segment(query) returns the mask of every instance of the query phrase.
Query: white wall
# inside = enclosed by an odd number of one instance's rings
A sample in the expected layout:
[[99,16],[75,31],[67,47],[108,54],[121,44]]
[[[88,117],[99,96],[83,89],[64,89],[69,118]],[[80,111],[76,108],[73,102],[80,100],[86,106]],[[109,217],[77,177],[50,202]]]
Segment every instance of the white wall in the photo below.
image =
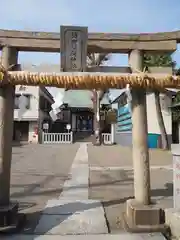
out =
[[[157,118],[156,110],[155,99],[153,92],[152,94],[148,94],[146,98],[147,102],[147,110],[148,128],[148,133],[155,133],[160,134],[160,130]],[[172,117],[170,108],[167,107],[171,106],[171,97],[168,96],[164,94],[161,94],[160,97],[161,106],[164,122],[167,133],[171,135],[172,133]]]
[[38,122],[36,121],[30,121],[29,124],[29,133],[28,142],[31,143],[38,143],[38,135],[34,134],[34,130],[37,126],[38,128]]
[[[31,96],[30,99],[30,109],[25,110],[20,121],[29,121],[29,134],[28,141],[34,143],[38,143],[38,135],[35,135],[34,132],[35,127],[38,127],[38,119],[41,119],[42,122],[44,118],[48,117],[48,115],[47,113],[40,110],[39,112],[39,87],[31,86],[22,86],[26,88],[22,90],[21,90],[19,85],[17,86],[16,87],[16,94],[28,94]],[[18,120],[18,109],[15,109],[14,112],[14,120]]]
[[[151,133],[160,134],[160,130],[157,118],[156,110],[155,99],[153,92],[152,94],[148,94],[146,98],[147,102],[147,115],[148,127],[148,131],[149,135]],[[167,107],[171,106],[171,97],[161,94],[160,97],[161,100],[160,100],[165,127],[168,135],[172,135],[172,118],[171,109]],[[122,145],[123,146],[131,146],[132,144],[132,132],[122,132],[118,133],[116,128],[115,133],[115,142]],[[116,127],[117,129],[117,125],[116,123]]]
[[[26,120],[36,120],[39,116],[38,110],[39,104],[39,87],[31,86],[25,86],[25,90],[21,91],[22,90],[19,90],[20,85],[16,86],[16,94],[21,94],[21,93],[25,94],[29,94],[32,95],[30,99],[30,109],[25,110],[25,112],[23,113],[21,121]],[[14,111],[14,119],[17,120],[18,118],[18,111],[16,108]]]

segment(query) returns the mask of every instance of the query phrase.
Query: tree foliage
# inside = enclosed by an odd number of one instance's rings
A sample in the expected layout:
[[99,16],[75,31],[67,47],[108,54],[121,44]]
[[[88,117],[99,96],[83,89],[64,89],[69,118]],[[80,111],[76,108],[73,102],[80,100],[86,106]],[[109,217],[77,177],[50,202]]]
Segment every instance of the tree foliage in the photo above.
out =
[[101,53],[97,54],[93,53],[89,53],[87,56],[87,66],[90,67],[94,67],[102,65],[103,63],[108,61],[109,59],[109,55],[105,53]]
[[170,53],[166,53],[162,55],[158,54],[144,54],[144,65],[148,67],[172,67],[174,69],[176,65],[176,63],[172,58],[172,54]]

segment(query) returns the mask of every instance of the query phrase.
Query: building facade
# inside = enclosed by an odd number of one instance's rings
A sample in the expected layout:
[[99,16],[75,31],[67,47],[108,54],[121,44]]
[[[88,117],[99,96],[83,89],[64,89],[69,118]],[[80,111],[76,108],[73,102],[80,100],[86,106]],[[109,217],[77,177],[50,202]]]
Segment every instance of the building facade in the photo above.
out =
[[[40,138],[42,130],[42,124],[45,122],[51,122],[51,120],[49,114],[50,109],[51,111],[51,106],[54,102],[53,98],[50,93],[49,93],[45,87],[25,86],[16,86],[15,96],[14,117],[14,123],[13,140],[16,141],[22,141],[32,143],[38,143],[40,140]],[[25,99],[24,107],[22,109],[21,106],[21,97],[22,95]]]
[[[62,133],[70,131],[74,132],[73,133],[74,141],[77,141],[81,139],[87,140],[93,134],[94,130],[94,114],[92,96],[92,92],[88,90],[69,90],[64,92],[64,95],[62,99],[63,104],[60,106],[61,110],[62,111],[57,114],[58,119],[54,122],[52,126],[51,131],[55,133],[56,132]],[[104,97],[101,102],[101,107],[104,105],[108,105],[109,103],[107,96],[108,95],[104,95]],[[70,127],[70,130],[66,129],[67,125],[71,126]]]
[[[127,101],[127,97],[125,91],[112,103],[117,106],[116,107],[118,111],[117,123],[115,126],[114,130],[115,142],[124,146],[131,146],[132,144],[132,122],[131,107],[129,103]],[[148,144],[149,148],[156,148],[161,147],[161,134],[157,116],[155,101],[155,97],[153,93],[147,93],[146,97],[147,107],[147,111],[148,133]],[[168,92],[165,94],[161,94],[160,97],[160,101],[163,118],[166,130],[168,136],[169,142],[170,144],[172,141],[172,116],[171,109],[172,97],[171,92],[166,91]]]

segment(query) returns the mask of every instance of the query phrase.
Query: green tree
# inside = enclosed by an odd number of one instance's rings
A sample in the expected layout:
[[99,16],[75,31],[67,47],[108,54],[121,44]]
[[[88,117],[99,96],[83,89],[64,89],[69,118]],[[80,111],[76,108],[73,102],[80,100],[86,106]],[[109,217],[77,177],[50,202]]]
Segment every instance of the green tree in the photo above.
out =
[[[166,53],[162,55],[156,54],[145,54],[144,57],[144,65],[147,67],[171,67],[174,69],[176,65],[176,62],[173,61],[172,56],[170,53]],[[167,149],[169,148],[168,137],[167,135],[165,126],[162,113],[160,102],[160,93],[159,91],[155,91],[154,93],[155,97],[156,110],[157,114],[157,119],[159,124],[161,135],[162,143],[162,147],[163,149]]]
[[156,54],[144,54],[144,62],[145,66],[150,67],[172,67],[174,69],[176,65],[176,62],[172,60],[172,54],[170,53],[166,53],[162,55]]

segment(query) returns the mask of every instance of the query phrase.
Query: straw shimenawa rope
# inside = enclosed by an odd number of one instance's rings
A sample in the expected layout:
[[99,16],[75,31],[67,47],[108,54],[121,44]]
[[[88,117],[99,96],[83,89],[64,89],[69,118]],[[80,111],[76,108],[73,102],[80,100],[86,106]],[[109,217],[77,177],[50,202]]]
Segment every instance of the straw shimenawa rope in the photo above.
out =
[[31,85],[35,86],[42,85],[62,88],[75,89],[101,89],[116,88],[118,89],[125,88],[128,83],[132,89],[133,88],[156,89],[173,88],[180,88],[180,76],[167,76],[160,74],[153,75],[144,73],[128,74],[106,73],[69,73],[61,72],[58,74],[41,73],[37,73],[21,71],[6,71],[1,65],[0,70],[0,85],[8,84],[19,85]]

